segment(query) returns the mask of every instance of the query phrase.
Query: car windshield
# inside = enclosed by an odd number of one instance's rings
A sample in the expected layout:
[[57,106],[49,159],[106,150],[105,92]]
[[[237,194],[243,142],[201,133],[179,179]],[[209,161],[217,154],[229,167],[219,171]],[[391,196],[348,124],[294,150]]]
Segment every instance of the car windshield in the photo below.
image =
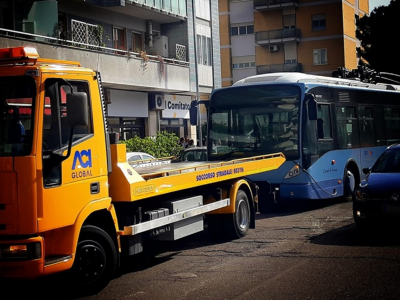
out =
[[380,156],[373,166],[371,172],[378,173],[400,173],[400,149],[388,149]]
[[0,112],[1,116],[0,121],[0,157],[11,156],[21,156],[30,154],[32,147],[32,130],[34,126],[34,112],[36,89],[35,81],[32,77],[26,76],[11,76],[0,78]]
[[209,153],[209,160],[227,159],[235,156],[238,152],[242,157],[283,152],[287,159],[295,159],[299,157],[298,143],[299,111],[301,92],[300,88],[295,85],[278,84],[274,85],[241,86],[230,89],[223,89],[212,95],[209,105],[210,116],[209,129],[209,142],[213,150]]
[[189,150],[183,151],[181,153],[181,161],[203,161],[207,160],[207,154],[206,149],[193,149]]

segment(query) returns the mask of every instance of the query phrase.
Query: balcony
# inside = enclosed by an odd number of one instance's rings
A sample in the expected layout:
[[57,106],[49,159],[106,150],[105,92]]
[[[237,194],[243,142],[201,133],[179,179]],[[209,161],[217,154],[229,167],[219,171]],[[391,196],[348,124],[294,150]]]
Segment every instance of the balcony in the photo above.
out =
[[280,72],[302,72],[302,65],[299,63],[293,63],[289,64],[283,64],[265,65],[257,66],[257,74],[275,73]]
[[[85,0],[84,2],[101,7],[111,11],[120,13],[142,19],[156,20],[161,23],[169,23],[187,19],[186,0],[121,0]],[[78,2],[82,2],[82,0],[73,0]]]
[[298,7],[299,5],[299,0],[254,0],[253,2],[253,6],[255,10],[262,11],[268,10],[279,9],[290,7]]
[[180,45],[176,45],[176,52],[175,57],[183,59],[174,59],[158,56],[160,55],[149,55],[144,52],[139,53],[99,46],[92,44],[79,41],[75,37],[70,40],[61,39],[0,28],[0,48],[23,46],[29,46],[37,48],[40,57],[52,59],[75,61],[80,62],[82,66],[101,71],[104,87],[129,90],[163,92],[168,93],[185,92],[190,91],[189,63],[183,60],[186,56],[185,50],[185,46]]
[[297,28],[292,28],[288,29],[281,29],[277,30],[265,31],[256,32],[255,37],[256,42],[258,45],[281,44],[285,42],[294,41],[299,42],[301,38],[300,34],[300,30]]

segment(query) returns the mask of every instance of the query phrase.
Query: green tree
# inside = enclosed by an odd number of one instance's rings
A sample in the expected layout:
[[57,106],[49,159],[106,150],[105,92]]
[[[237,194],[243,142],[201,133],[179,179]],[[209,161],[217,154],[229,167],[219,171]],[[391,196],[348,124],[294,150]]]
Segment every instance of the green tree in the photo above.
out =
[[398,28],[399,24],[398,20],[400,13],[400,0],[392,0],[388,6],[379,6],[372,11],[369,16],[365,15],[356,21],[356,36],[360,41],[360,47],[357,48],[357,53],[361,59],[359,65],[364,65],[378,72],[387,72],[396,74],[400,74],[400,61],[396,59],[399,50],[394,45],[395,36],[394,32]]
[[178,143],[179,137],[173,133],[169,133],[165,131],[157,132],[157,135],[154,137],[149,137],[141,138],[137,136],[133,138],[126,141],[121,141],[120,143],[126,144],[127,152],[145,152],[152,155],[157,158],[168,157],[173,156],[177,156],[182,148]]

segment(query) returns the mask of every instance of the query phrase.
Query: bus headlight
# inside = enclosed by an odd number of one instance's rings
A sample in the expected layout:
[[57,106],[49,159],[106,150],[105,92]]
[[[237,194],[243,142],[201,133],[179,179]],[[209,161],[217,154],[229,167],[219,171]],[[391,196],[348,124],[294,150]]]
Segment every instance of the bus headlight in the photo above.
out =
[[36,259],[41,258],[41,244],[37,242],[36,243],[22,244],[16,244],[0,245],[0,259]]
[[289,179],[297,176],[300,175],[300,167],[297,165],[296,165],[290,169],[284,178],[287,179]]

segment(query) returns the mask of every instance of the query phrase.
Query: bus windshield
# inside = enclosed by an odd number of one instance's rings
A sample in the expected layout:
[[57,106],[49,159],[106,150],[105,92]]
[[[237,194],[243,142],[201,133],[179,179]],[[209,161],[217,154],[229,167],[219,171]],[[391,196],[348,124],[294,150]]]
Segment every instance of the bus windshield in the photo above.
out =
[[13,156],[23,156],[31,153],[32,145],[32,134],[34,110],[34,106],[36,91],[35,81],[32,77],[26,76],[11,76],[0,78],[0,112],[1,116],[0,121],[0,157]]
[[217,91],[211,96],[209,107],[208,142],[213,146],[209,154],[209,160],[220,160],[238,157],[246,157],[281,152],[289,159],[299,159],[298,133],[299,123],[299,111],[301,95],[301,90],[297,85],[281,84],[272,85],[240,86]]

